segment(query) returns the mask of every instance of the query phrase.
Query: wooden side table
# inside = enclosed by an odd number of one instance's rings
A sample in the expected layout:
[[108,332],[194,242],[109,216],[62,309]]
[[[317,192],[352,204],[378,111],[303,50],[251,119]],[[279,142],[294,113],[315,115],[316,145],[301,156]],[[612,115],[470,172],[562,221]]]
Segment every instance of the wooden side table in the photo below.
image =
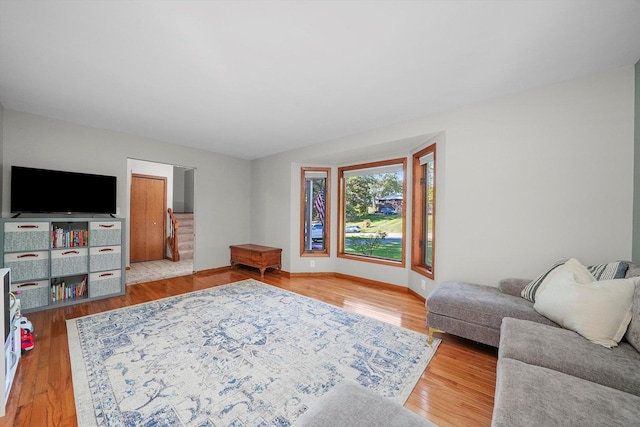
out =
[[277,268],[280,273],[281,271],[281,255],[282,249],[278,248],[251,244],[245,244],[241,245],[234,245],[230,246],[231,258],[230,262],[232,267],[238,264],[254,267],[259,269],[261,274],[261,278],[264,278],[264,273],[267,268],[272,267]]

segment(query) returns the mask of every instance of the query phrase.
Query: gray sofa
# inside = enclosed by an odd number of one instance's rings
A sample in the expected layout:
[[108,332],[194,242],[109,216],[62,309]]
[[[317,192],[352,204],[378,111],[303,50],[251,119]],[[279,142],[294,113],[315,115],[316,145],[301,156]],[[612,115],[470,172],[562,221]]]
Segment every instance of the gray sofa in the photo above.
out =
[[[629,342],[621,342],[617,348],[610,349],[594,344],[572,331],[524,320],[505,318],[502,324],[502,331],[498,356],[497,377],[492,427],[544,426],[623,426],[640,425],[640,354]],[[635,292],[636,315],[640,315],[640,286]]]
[[[430,338],[435,331],[448,333],[495,347],[499,345],[502,319],[506,317],[515,318],[558,327],[558,325],[535,311],[533,307],[533,303],[521,297],[521,290],[532,280],[512,278],[501,280],[498,287],[461,282],[444,282],[435,289],[426,300],[427,314],[426,322],[429,329]],[[626,278],[640,276],[640,266],[627,261],[629,267],[626,273]]]
[[338,427],[342,426],[347,427],[387,427],[392,426],[415,427],[436,427],[436,425],[405,408],[401,405],[370,390],[358,384],[344,381],[338,384],[293,423],[292,427],[322,427],[333,426]]
[[[577,333],[560,327],[535,311],[532,303],[520,297],[520,293],[529,281],[518,279],[502,280],[498,288],[457,282],[444,282],[427,299],[427,321],[431,335],[434,329],[444,331],[486,344],[498,347],[497,377],[492,425],[496,427],[531,426],[620,426],[640,425],[640,285],[636,285],[633,301],[632,318],[623,340],[613,349],[594,344]],[[625,277],[640,276],[640,266],[630,263]]]

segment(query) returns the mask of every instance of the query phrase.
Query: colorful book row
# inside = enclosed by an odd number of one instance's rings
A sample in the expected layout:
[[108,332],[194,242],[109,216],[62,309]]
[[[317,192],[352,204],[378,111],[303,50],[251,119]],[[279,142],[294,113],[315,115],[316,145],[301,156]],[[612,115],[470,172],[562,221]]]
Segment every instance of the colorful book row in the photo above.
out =
[[68,284],[63,281],[56,284],[52,284],[51,289],[51,302],[57,302],[76,299],[84,296],[86,292],[87,276],[84,276],[82,282],[73,284]]
[[84,246],[88,246],[88,230],[67,230],[57,227],[51,231],[51,242],[52,248],[71,247]]

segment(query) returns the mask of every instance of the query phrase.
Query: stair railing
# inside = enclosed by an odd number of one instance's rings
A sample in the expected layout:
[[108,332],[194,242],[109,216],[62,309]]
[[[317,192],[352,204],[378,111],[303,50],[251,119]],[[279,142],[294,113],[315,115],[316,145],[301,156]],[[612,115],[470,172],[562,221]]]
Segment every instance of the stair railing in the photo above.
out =
[[172,261],[176,262],[180,260],[180,256],[178,246],[178,233],[179,223],[174,214],[171,208],[168,208],[168,213],[170,221],[170,234],[167,238],[167,243],[171,253],[171,257]]

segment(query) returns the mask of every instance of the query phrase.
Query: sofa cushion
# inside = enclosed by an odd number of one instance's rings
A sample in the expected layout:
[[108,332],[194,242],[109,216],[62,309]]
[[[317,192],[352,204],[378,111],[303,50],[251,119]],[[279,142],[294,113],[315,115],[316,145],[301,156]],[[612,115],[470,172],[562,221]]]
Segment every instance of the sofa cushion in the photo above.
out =
[[632,318],[630,322],[625,335],[625,339],[640,353],[640,284],[637,283],[634,294],[632,309]]
[[548,283],[544,290],[538,295],[534,305],[534,309],[563,327],[577,332],[594,343],[607,347],[615,347],[624,335],[631,318],[631,310],[636,278],[593,281],[589,283],[578,283],[571,272],[565,271],[559,271]]
[[637,425],[640,415],[640,397],[635,395],[539,366],[531,365],[514,359],[500,358],[498,363],[496,387],[492,426],[497,427],[546,426],[624,426]]
[[640,396],[640,354],[629,343],[623,342],[616,348],[610,349],[594,344],[572,331],[517,319],[504,318],[501,329],[501,339],[498,352],[499,358],[509,358],[561,372],[593,382]]
[[[428,314],[427,321],[429,326],[471,339],[495,346],[498,342],[501,322],[504,317],[512,317],[558,326],[553,322],[535,311],[532,303],[522,298],[504,294],[496,287],[460,282],[442,282],[429,296],[426,302]],[[476,325],[483,329],[487,328],[494,331],[495,337],[491,343],[478,339],[470,334],[450,331],[442,322],[432,324],[432,319],[444,320],[449,319],[457,323],[461,321],[472,325]]]
[[329,391],[293,423],[292,427],[304,427],[349,426],[358,427],[381,426],[436,427],[436,425],[405,408],[401,405],[370,390],[358,384],[347,382],[342,382]]
[[500,280],[498,288],[503,293],[509,295],[520,297],[523,289],[531,282],[527,279],[515,278],[506,278],[501,280]]
[[[528,284],[521,292],[522,297],[534,303],[538,294],[543,290],[550,279],[560,271],[566,271],[567,269],[575,273],[578,282],[583,283],[586,281],[585,270],[576,258],[569,259],[561,259],[557,261],[539,276]],[[624,278],[629,267],[628,263],[624,261],[613,262],[586,267],[586,270],[597,280],[603,280]]]

